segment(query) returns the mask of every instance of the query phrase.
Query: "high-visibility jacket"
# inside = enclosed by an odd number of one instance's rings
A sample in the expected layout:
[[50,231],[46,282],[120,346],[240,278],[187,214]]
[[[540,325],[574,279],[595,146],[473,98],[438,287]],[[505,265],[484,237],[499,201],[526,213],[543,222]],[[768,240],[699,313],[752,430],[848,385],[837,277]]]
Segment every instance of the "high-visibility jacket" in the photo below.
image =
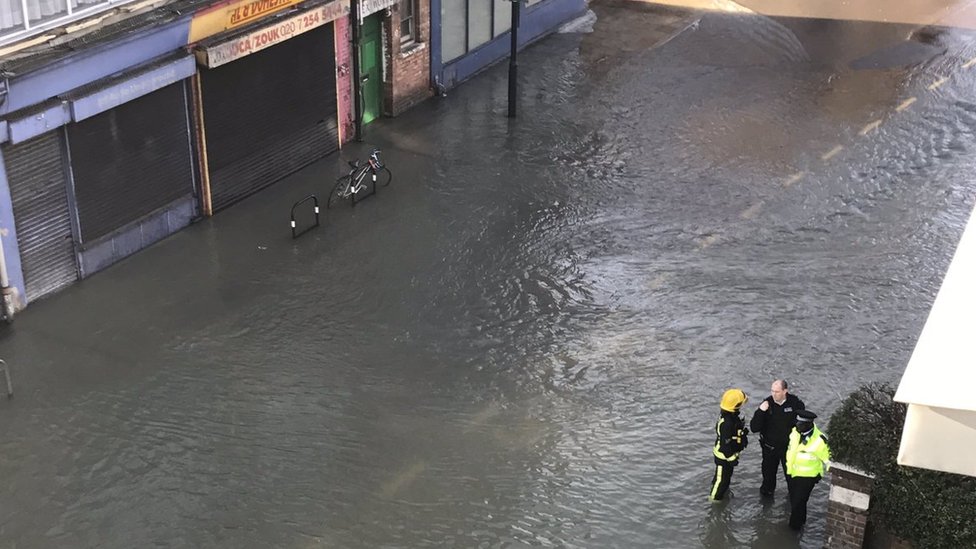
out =
[[737,463],[740,452],[748,445],[747,434],[743,421],[737,412],[729,412],[722,409],[720,417],[716,425],[716,437],[713,449],[713,455],[717,458],[732,464]]
[[829,469],[830,453],[826,438],[815,425],[813,431],[805,441],[801,441],[801,435],[795,428],[791,431],[786,456],[787,475],[794,477],[816,477],[821,476]]

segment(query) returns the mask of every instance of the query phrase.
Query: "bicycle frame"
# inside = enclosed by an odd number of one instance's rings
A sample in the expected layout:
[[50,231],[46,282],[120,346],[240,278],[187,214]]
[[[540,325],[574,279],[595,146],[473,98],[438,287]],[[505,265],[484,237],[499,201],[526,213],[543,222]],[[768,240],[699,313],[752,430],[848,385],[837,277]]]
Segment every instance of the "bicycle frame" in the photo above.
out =
[[347,198],[353,194],[355,194],[362,185],[362,181],[368,168],[366,167],[358,167],[351,170],[347,176],[349,181],[349,185],[345,187],[341,194],[342,198]]
[[[349,175],[351,183],[346,193],[343,193],[344,197],[351,193],[354,194],[362,187],[362,183],[367,173],[372,172],[374,182],[377,173],[383,167],[377,156],[379,151],[374,151],[367,160],[367,164],[361,167],[355,168],[350,171]],[[357,191],[351,191],[354,187]]]
[[[380,150],[374,149],[366,160],[366,164],[360,165],[359,161],[349,163],[351,169],[347,175],[340,178],[340,183],[344,183],[343,187],[338,185],[331,194],[326,206],[330,208],[333,203],[333,196],[339,199],[351,199],[354,205],[357,201],[356,196],[367,186],[364,180],[370,173],[373,186],[369,195],[375,194],[375,188],[378,183],[378,175],[389,171],[380,160],[379,156]],[[390,178],[386,177],[384,184],[388,184]]]

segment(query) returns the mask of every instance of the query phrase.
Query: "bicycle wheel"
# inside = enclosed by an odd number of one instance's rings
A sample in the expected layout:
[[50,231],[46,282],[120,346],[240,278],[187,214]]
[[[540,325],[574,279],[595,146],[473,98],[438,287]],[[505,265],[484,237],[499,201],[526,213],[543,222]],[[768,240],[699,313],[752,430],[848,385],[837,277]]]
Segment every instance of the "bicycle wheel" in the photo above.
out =
[[385,187],[389,185],[392,179],[392,173],[388,168],[384,166],[380,170],[376,175],[376,182],[378,187]]
[[327,209],[330,209],[341,200],[348,198],[346,195],[348,192],[349,187],[351,183],[351,177],[347,175],[338,179],[336,184],[329,196],[327,203]]

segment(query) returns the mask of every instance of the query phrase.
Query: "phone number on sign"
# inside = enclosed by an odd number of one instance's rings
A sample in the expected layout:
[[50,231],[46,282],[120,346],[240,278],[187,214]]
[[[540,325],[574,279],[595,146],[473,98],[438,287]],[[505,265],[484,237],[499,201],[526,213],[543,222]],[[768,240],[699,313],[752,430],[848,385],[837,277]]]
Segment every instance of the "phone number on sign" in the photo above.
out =
[[263,49],[334,20],[338,14],[334,6],[330,4],[320,9],[298,15],[287,19],[274,26],[211,48],[207,50],[208,66],[214,67]]

